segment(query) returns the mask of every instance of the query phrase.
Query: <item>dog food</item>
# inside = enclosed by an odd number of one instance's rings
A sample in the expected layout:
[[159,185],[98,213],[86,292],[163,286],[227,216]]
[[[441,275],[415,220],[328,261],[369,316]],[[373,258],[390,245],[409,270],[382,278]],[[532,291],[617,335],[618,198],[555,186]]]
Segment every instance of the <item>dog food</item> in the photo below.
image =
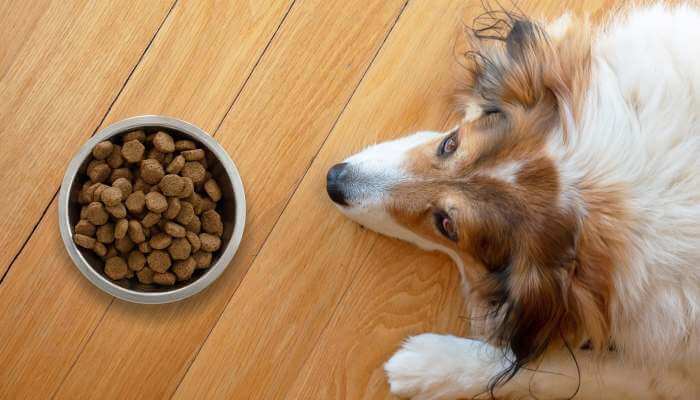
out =
[[224,224],[216,206],[222,199],[221,189],[208,170],[207,152],[191,140],[175,140],[167,131],[148,132],[136,129],[110,141],[100,142],[93,148],[78,201],[82,206],[79,220],[74,227],[74,241],[79,247],[94,252],[103,262],[104,275],[115,281],[132,280],[142,285],[172,286],[177,282],[188,282],[196,270],[210,267],[214,253],[220,250]]

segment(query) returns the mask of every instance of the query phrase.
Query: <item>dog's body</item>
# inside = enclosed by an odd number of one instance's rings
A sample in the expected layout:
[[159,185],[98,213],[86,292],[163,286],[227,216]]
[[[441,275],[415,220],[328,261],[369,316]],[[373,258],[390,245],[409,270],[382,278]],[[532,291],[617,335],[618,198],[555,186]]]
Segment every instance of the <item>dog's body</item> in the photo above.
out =
[[[474,302],[473,315],[487,342],[428,334],[411,338],[385,366],[393,393],[414,398],[459,398],[487,394],[491,388],[497,397],[534,394],[537,398],[668,398],[691,399],[700,397],[700,112],[700,11],[690,6],[668,7],[658,5],[622,12],[602,28],[594,29],[565,16],[547,26],[514,21],[507,36],[495,48],[480,44],[473,88],[467,94],[465,123],[448,134],[425,132],[397,141],[377,145],[350,158],[329,173],[329,192],[344,213],[377,231],[449,254],[459,266]],[[488,314],[479,325],[479,312]]]

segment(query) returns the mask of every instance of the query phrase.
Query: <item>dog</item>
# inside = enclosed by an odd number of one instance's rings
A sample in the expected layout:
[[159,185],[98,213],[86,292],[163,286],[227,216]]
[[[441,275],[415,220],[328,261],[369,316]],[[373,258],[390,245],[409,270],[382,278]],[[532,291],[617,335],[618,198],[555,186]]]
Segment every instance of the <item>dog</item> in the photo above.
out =
[[598,26],[568,13],[550,22],[536,21],[515,13],[490,10],[467,33],[471,45],[468,87],[459,91],[464,116],[460,125],[447,132],[425,131],[370,147],[329,168],[326,192],[344,215],[377,232],[447,254],[458,266],[469,302],[471,328],[477,340],[429,333],[409,338],[385,366],[392,394],[418,399],[496,398],[700,399],[700,69],[700,10],[695,6],[654,4],[619,10]]

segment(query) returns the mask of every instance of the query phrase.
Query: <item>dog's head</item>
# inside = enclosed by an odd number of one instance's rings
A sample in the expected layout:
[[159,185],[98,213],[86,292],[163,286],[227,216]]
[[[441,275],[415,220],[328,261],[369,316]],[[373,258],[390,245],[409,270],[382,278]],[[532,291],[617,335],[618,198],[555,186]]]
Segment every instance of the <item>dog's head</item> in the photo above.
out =
[[600,283],[582,275],[578,263],[577,246],[580,234],[581,212],[562,180],[562,174],[552,153],[575,130],[580,98],[587,83],[589,60],[589,43],[578,34],[564,31],[556,25],[549,29],[558,29],[554,38],[534,23],[526,20],[511,20],[503,36],[494,40],[473,34],[474,60],[470,89],[466,91],[465,119],[462,124],[447,132],[420,132],[407,137],[373,146],[332,167],[327,175],[327,189],[330,197],[344,214],[373,230],[414,243],[423,248],[444,251],[456,261],[476,296],[490,309],[494,340],[511,350],[517,358],[512,372],[542,353],[551,342],[561,337],[604,336],[607,324],[605,288],[593,287]]

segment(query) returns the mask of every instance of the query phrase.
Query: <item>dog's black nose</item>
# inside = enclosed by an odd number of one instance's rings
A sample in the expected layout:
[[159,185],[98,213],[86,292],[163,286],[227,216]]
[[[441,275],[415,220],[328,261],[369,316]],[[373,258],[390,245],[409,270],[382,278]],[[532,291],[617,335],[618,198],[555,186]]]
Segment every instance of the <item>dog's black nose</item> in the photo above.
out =
[[339,163],[330,168],[327,175],[327,192],[332,201],[341,205],[347,205],[345,194],[343,188],[342,180],[346,172],[347,163]]

